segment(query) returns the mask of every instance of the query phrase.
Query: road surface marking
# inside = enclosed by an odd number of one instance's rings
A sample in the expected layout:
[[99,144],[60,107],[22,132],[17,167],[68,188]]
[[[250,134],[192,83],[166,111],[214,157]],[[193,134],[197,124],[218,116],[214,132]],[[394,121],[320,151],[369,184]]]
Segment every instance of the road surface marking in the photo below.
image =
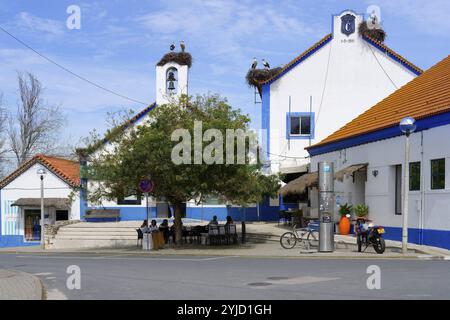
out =
[[307,276],[299,276],[301,277],[296,277],[292,278],[275,280],[271,280],[269,281],[273,284],[294,285],[296,285],[307,284],[320,282],[333,281],[341,279],[336,277],[332,278],[323,277]]
[[51,289],[46,292],[47,296],[47,300],[68,300],[67,296],[59,290],[57,289]]
[[[130,257],[108,256],[100,256],[95,257],[79,256],[56,256],[44,255],[40,256],[32,255],[28,255],[26,256],[17,256],[17,258],[25,258],[59,259],[68,259],[75,260],[73,259],[82,260],[132,260],[155,261],[193,261],[197,262],[206,261],[222,260],[223,259],[234,258],[237,256],[208,257],[210,258],[164,258],[148,257],[144,258],[136,257]],[[48,275],[52,273],[47,274],[37,274],[40,275]]]
[[39,276],[48,276],[53,274],[48,272],[44,272],[42,273],[35,273],[32,275]]

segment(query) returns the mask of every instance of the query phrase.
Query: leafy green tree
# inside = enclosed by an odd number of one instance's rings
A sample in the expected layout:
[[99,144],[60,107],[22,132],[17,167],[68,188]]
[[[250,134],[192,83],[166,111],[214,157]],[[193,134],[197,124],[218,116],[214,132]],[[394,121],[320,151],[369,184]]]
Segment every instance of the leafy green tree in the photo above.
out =
[[[183,203],[193,200],[200,202],[207,196],[217,197],[225,202],[242,206],[261,201],[264,196],[274,196],[279,188],[277,175],[265,175],[261,172],[262,164],[260,160],[251,162],[251,155],[247,154],[250,144],[246,144],[246,160],[244,164],[225,164],[207,164],[203,161],[199,164],[189,163],[175,164],[172,158],[174,147],[180,146],[180,140],[173,141],[172,134],[177,128],[189,133],[191,140],[183,141],[186,148],[180,151],[180,155],[192,159],[199,155],[194,142],[195,121],[202,121],[202,133],[209,129],[217,129],[226,138],[227,129],[248,130],[250,119],[239,110],[235,110],[222,98],[217,95],[197,96],[195,99],[183,96],[178,100],[158,107],[150,113],[147,119],[139,125],[125,130],[117,130],[108,137],[112,147],[107,151],[99,152],[90,160],[87,172],[90,179],[98,180],[95,187],[87,193],[90,201],[101,201],[101,199],[115,199],[121,196],[135,194],[140,180],[145,177],[151,178],[155,185],[152,196],[167,199],[174,209],[174,220],[176,232],[176,239],[181,239],[181,222]],[[213,149],[206,147],[216,140],[202,141],[202,150],[210,150],[213,157],[222,152],[225,160],[229,149],[234,150],[233,160],[237,160],[238,137],[231,140],[231,146]]]

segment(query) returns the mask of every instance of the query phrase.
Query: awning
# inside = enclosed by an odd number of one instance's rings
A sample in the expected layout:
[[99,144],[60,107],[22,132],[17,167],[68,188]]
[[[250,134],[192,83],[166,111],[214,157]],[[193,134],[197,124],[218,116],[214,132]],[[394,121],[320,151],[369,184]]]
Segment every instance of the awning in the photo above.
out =
[[318,173],[316,172],[312,172],[314,173],[309,173],[305,174],[294,180],[288,183],[279,190],[279,195],[280,193],[283,197],[289,194],[300,194],[304,192],[305,192],[306,188],[314,186],[317,186],[318,182]]
[[[57,209],[66,209],[70,208],[71,203],[69,199],[67,198],[44,198],[44,206],[47,207],[53,207]],[[19,198],[19,199],[15,201],[12,205],[13,206],[26,207],[39,207],[40,209],[41,203],[41,198]]]
[[366,170],[368,165],[367,163],[363,164],[352,165],[341,170],[335,173],[335,179],[341,182],[343,182],[344,178],[347,178],[353,174],[354,172],[362,170]]

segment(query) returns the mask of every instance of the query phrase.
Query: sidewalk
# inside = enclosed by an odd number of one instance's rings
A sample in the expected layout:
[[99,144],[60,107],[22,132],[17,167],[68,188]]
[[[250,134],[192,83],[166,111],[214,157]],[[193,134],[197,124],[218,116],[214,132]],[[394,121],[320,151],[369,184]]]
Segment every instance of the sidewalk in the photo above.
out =
[[43,300],[43,287],[41,282],[38,278],[34,276],[21,271],[9,270],[0,269],[0,300]]
[[[242,245],[222,246],[214,246],[186,245],[180,248],[170,247],[157,251],[144,251],[140,248],[135,246],[116,248],[86,249],[48,249],[44,251],[39,247],[27,247],[5,248],[0,249],[0,253],[38,253],[93,254],[127,256],[143,255],[147,256],[152,255],[158,256],[187,255],[226,256],[246,257],[305,258],[350,259],[413,259],[436,260],[450,260],[450,251],[438,248],[410,244],[408,253],[404,255],[401,252],[401,242],[386,240],[387,249],[385,253],[381,255],[375,253],[374,249],[370,246],[365,252],[361,253],[357,252],[356,243],[356,238],[352,236],[335,235],[335,251],[330,253],[308,252],[302,252],[301,248],[297,247],[293,249],[284,249],[280,246],[279,239],[280,235],[290,230],[290,227],[279,226],[275,223],[248,223],[246,227],[248,236],[252,241]],[[240,224],[238,226],[240,230]]]

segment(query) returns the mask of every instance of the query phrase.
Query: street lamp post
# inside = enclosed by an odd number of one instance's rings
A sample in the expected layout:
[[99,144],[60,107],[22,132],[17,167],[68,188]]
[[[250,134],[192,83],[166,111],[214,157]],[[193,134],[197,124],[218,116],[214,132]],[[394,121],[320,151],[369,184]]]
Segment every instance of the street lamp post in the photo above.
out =
[[43,168],[37,170],[37,174],[40,176],[40,180],[41,202],[41,211],[40,236],[40,240],[41,248],[45,250],[45,225],[44,221],[45,217],[44,210],[44,175],[48,172]]
[[405,141],[405,163],[404,167],[403,188],[403,210],[402,241],[402,253],[405,254],[407,253],[408,234],[408,212],[409,190],[409,168],[410,146],[410,141],[409,137],[416,129],[416,125],[415,120],[411,117],[406,117],[400,121],[400,128],[403,133],[405,133],[406,138]]

